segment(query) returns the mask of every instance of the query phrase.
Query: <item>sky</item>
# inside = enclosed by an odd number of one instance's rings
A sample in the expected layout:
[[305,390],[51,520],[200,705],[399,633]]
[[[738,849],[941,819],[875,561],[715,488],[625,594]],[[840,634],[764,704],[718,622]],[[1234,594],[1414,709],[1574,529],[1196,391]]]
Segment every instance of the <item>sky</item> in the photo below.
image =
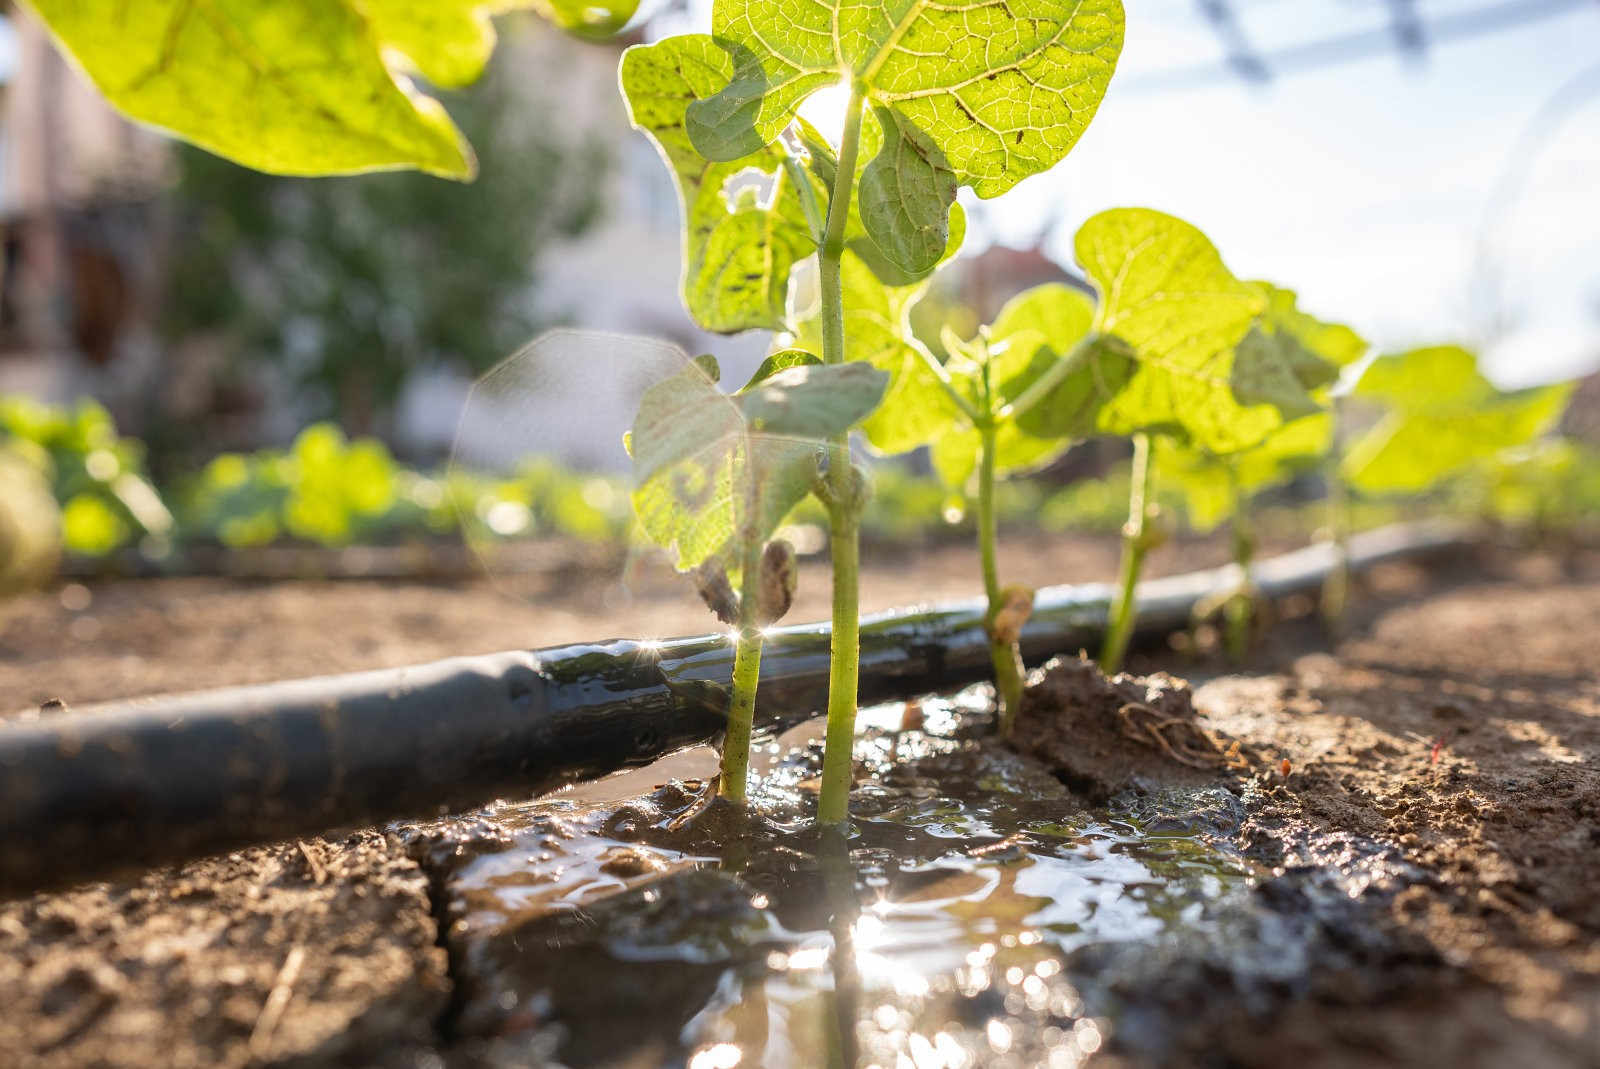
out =
[[[1066,161],[976,209],[969,249],[994,241],[1024,247],[1040,239],[1055,258],[1071,262],[1071,235],[1086,218],[1107,207],[1141,205],[1180,215],[1208,232],[1235,273],[1296,288],[1309,312],[1353,324],[1383,350],[1451,340],[1481,346],[1489,376],[1507,388],[1558,379],[1600,367],[1600,2],[1574,0],[1416,0],[1425,35],[1486,11],[1500,16],[1492,33],[1432,40],[1421,58],[1406,58],[1379,42],[1366,57],[1320,66],[1297,63],[1257,85],[1227,73],[1223,45],[1194,0],[1125,0],[1128,36],[1116,76],[1095,120]],[[1380,0],[1234,0],[1238,28],[1265,55],[1363,31],[1389,31],[1390,6]],[[652,27],[652,34],[708,27],[709,6],[697,0],[687,18]]]

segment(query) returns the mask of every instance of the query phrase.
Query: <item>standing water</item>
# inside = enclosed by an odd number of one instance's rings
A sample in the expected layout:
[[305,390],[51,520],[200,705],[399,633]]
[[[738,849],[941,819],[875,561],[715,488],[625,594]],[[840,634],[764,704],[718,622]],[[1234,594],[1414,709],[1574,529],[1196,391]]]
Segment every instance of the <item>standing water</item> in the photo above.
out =
[[619,803],[566,799],[494,807],[475,816],[418,829],[417,851],[433,872],[457,989],[449,1026],[457,1041],[478,1045],[491,1062],[693,1066],[870,1065],[886,1066],[1077,1065],[1096,1052],[1119,1026],[1121,998],[1106,980],[1105,951],[1215,935],[1217,915],[1248,893],[1249,866],[1192,814],[1228,806],[1221,790],[1090,811],[1041,766],[975,734],[988,692],[976,687],[955,697],[865,709],[850,838],[819,838],[811,822],[821,745],[803,727],[769,748],[748,815],[713,802],[703,784],[673,784]]

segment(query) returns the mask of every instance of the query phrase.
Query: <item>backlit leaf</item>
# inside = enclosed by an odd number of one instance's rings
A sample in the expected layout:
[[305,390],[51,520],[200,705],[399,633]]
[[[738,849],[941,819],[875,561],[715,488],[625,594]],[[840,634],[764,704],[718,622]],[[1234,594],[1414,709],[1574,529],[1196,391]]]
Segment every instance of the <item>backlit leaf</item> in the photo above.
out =
[[[1109,338],[1087,351],[1081,363],[1035,405],[1018,417],[1018,427],[1028,434],[1047,439],[1084,438],[1097,432],[1101,407],[1125,386],[1137,366],[1125,348]],[[1047,283],[1024,292],[1007,303],[990,329],[993,338],[1000,339],[1030,330],[1044,341],[1036,350],[1022,386],[1029,385],[1058,361],[1070,355],[1091,332],[1096,312],[1093,300],[1078,290],[1060,283]]]
[[[795,263],[814,252],[816,246],[791,177],[784,167],[782,146],[757,146],[751,153],[725,162],[708,162],[692,145],[683,123],[690,102],[712,96],[729,83],[733,61],[706,35],[685,35],[625,51],[619,76],[633,125],[652,137],[676,179],[685,221],[683,299],[693,319],[706,329],[719,332],[781,328],[784,324],[790,271]],[[756,175],[771,187],[763,193],[753,189],[730,195],[730,187]]]
[[1266,309],[1267,299],[1259,289],[1233,276],[1214,247],[1197,228],[1172,216],[1146,209],[1118,209],[1096,215],[1076,234],[1076,256],[1100,294],[1095,329],[1128,343],[1139,366],[1123,388],[1100,409],[1099,429],[1124,436],[1143,429],[1179,433],[1215,453],[1229,452],[1253,444],[1281,422],[1281,415],[1271,404],[1242,404],[1233,393],[1234,351]]
[[888,376],[866,364],[820,365],[807,353],[792,352],[775,354],[745,389],[729,396],[716,388],[715,362],[703,357],[645,392],[629,438],[636,474],[635,507],[642,528],[657,544],[676,550],[678,567],[684,571],[749,539],[766,540],[794,507],[810,492],[823,442],[848,428],[878,404]]
[[1475,355],[1457,346],[1441,346],[1382,356],[1368,368],[1354,391],[1356,396],[1386,403],[1391,410],[1347,451],[1341,470],[1351,486],[1369,493],[1419,492],[1499,451],[1526,443],[1551,429],[1559,420],[1573,389],[1570,383],[1502,394],[1478,372]]
[[475,165],[469,148],[438,102],[419,93],[385,63],[386,55],[448,86],[476,78],[494,41],[485,17],[494,6],[456,0],[435,5],[406,4],[393,0],[289,0],[36,0],[33,8],[108,100],[124,113],[247,166],[278,174],[311,175],[410,167],[449,177],[470,178]]
[[1300,309],[1296,292],[1257,280],[1255,284],[1267,295],[1268,303],[1265,319],[1277,331],[1291,333],[1307,351],[1322,360],[1342,368],[1360,360],[1367,352],[1370,343],[1353,329],[1342,324],[1323,321]]
[[1232,517],[1235,483],[1239,493],[1247,498],[1319,464],[1333,445],[1333,417],[1324,411],[1285,424],[1254,446],[1222,457],[1185,444],[1167,436],[1156,436],[1152,455],[1156,484],[1176,490],[1183,496],[1189,526],[1204,533]]
[[911,275],[927,274],[943,257],[948,242],[947,217],[956,193],[956,179],[941,151],[925,134],[887,108],[879,107],[875,113],[884,136],[883,146],[860,175],[859,208],[862,223],[877,247],[892,264]]
[[1088,125],[1103,96],[1121,50],[1124,19],[1120,0],[1008,0],[864,0],[718,0],[713,10],[713,32],[734,57],[737,71],[725,91],[692,106],[688,124],[697,148],[709,158],[733,160],[773,142],[809,93],[848,79],[860,80],[869,103],[889,108],[925,134],[944,153],[958,181],[986,198],[999,195],[1027,176],[1047,170],[1067,154]]

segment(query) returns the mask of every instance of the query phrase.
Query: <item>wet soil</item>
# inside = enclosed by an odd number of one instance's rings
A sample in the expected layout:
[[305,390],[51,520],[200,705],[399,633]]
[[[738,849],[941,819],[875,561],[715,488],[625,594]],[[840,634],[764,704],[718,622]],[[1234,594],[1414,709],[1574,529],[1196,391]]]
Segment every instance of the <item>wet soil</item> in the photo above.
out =
[[[982,716],[942,702],[878,712],[861,741],[856,839],[831,852],[812,838],[805,819],[818,748],[801,734],[764,753],[762,820],[738,828],[684,787],[651,788],[669,775],[706,775],[714,765],[705,750],[541,804],[502,805],[461,818],[247,851],[144,877],[0,906],[0,1065],[345,1065],[730,1064],[731,1053],[764,1048],[770,1064],[817,1064],[846,1041],[863,1063],[1189,1065],[1594,1065],[1600,1062],[1600,713],[1600,554],[1549,557],[1486,552],[1429,573],[1399,565],[1375,572],[1343,641],[1331,647],[1307,615],[1277,620],[1248,664],[1230,667],[1204,652],[1142,651],[1130,668],[1179,675],[1105,683],[1067,659],[1031,692],[1016,753],[981,738]],[[568,603],[569,617],[494,604],[484,591],[326,584],[247,588],[187,581],[91,589],[90,607],[58,590],[22,604],[0,636],[0,671],[13,707],[40,696],[97,697],[360,667],[514,644],[496,625],[585,638],[638,625],[623,612]],[[887,570],[870,597],[908,601],[966,591],[967,561],[949,572]],[[85,617],[99,623],[97,641],[58,639]],[[1090,577],[1056,561],[1057,581]]]

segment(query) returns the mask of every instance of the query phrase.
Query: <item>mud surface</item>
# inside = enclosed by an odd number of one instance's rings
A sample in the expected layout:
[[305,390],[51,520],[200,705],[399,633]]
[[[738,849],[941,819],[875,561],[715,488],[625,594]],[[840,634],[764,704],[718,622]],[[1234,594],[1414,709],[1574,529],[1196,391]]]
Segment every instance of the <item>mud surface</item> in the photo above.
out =
[[[921,718],[887,716],[862,738],[857,837],[830,853],[803,821],[817,754],[803,737],[765,760],[763,820],[739,829],[682,787],[651,791],[651,777],[608,782],[549,804],[501,806],[453,820],[249,851],[120,885],[98,885],[0,907],[0,1065],[529,1065],[557,1056],[573,1064],[723,1064],[732,1049],[807,1052],[794,1065],[850,1041],[863,1062],[968,1065],[1595,1065],[1600,1057],[1600,684],[1593,647],[1600,630],[1600,556],[1556,560],[1489,553],[1429,575],[1405,566],[1379,571],[1336,648],[1307,617],[1277,622],[1250,663],[1235,667],[1194,654],[1143,652],[1129,667],[1189,678],[1102,682],[1069,660],[1030,695],[1019,755],[978,738],[974,723],[931,702]],[[10,620],[2,640],[13,705],[44,691],[87,697],[351,667],[511,643],[469,627],[468,591],[372,588],[336,586],[368,610],[340,616],[359,648],[317,631],[333,596],[328,586],[239,589],[161,585],[92,591],[101,634],[138,647],[149,670],[103,679],[111,650],[52,648],[17,621],[71,623],[87,613],[41,595]],[[287,668],[281,645],[258,665],[250,639],[282,644],[285,629],[321,646],[322,664]],[[573,607],[570,627],[625,631],[626,619]],[[197,614],[169,644],[144,613]],[[402,620],[421,590],[437,615],[409,632]],[[703,751],[675,759],[672,775],[704,774],[712,765]],[[208,603],[234,644],[201,637]]]

